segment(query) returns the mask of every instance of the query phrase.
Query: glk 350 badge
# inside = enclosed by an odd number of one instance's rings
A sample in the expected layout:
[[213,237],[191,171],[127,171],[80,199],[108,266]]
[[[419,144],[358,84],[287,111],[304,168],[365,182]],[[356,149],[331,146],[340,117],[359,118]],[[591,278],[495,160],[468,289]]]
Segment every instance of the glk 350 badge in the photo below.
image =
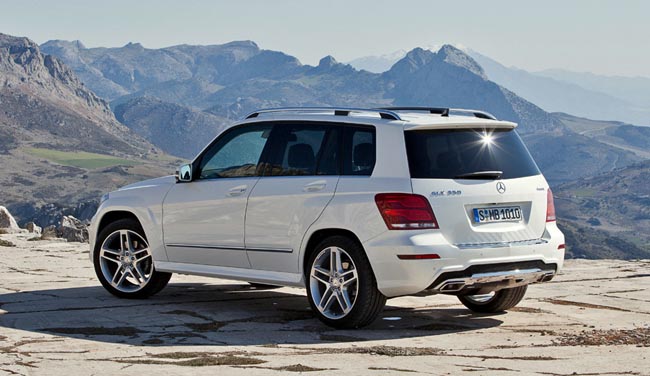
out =
[[462,194],[462,190],[442,190],[438,191],[435,191],[431,192],[431,196],[434,197],[441,197],[454,196],[458,196]]

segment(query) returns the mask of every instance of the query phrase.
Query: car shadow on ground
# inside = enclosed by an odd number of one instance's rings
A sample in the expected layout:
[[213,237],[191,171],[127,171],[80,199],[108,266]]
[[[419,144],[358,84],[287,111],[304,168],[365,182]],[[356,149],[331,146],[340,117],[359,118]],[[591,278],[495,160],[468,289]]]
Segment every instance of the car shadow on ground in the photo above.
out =
[[380,318],[368,327],[355,330],[335,330],[322,324],[311,311],[305,293],[298,289],[257,289],[245,284],[220,285],[188,283],[171,284],[158,295],[146,300],[119,299],[110,295],[100,286],[64,288],[0,294],[0,327],[102,342],[157,346],[180,345],[250,345],[307,344],[399,339],[480,330],[498,326],[503,322],[494,317],[472,314],[468,310],[453,308],[411,308],[388,305]]

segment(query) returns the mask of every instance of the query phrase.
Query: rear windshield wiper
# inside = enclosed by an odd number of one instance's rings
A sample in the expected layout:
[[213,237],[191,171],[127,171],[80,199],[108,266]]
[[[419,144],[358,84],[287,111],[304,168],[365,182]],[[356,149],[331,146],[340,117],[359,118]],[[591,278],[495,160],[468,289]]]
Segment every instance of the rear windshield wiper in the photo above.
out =
[[454,179],[494,179],[492,180],[498,179],[502,176],[503,172],[501,171],[477,171],[479,172],[474,172],[462,174],[455,176]]

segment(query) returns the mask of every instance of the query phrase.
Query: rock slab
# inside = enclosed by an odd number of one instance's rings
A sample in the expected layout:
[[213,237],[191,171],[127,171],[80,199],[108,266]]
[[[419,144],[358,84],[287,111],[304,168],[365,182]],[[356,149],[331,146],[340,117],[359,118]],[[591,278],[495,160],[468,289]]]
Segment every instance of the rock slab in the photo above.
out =
[[88,242],[89,236],[87,226],[78,219],[72,216],[63,216],[60,225],[56,231],[58,237],[63,238],[70,242]]
[[4,229],[7,232],[16,232],[21,231],[16,221],[9,211],[3,206],[0,206],[0,229]]

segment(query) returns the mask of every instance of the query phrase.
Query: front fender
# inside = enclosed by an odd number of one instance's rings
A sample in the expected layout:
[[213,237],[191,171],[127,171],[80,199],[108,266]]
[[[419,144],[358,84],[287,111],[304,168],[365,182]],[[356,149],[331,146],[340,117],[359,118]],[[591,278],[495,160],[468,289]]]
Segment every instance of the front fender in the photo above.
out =
[[151,250],[154,261],[166,261],[168,260],[163,241],[162,223],[163,219],[163,215],[162,205],[163,199],[170,187],[157,187],[154,189],[147,189],[146,195],[144,190],[133,189],[122,191],[118,191],[110,193],[109,199],[101,204],[91,222],[89,229],[90,251],[90,259],[93,260],[95,247],[100,230],[99,226],[106,215],[110,213],[120,211],[129,213],[136,217],[143,229]]

